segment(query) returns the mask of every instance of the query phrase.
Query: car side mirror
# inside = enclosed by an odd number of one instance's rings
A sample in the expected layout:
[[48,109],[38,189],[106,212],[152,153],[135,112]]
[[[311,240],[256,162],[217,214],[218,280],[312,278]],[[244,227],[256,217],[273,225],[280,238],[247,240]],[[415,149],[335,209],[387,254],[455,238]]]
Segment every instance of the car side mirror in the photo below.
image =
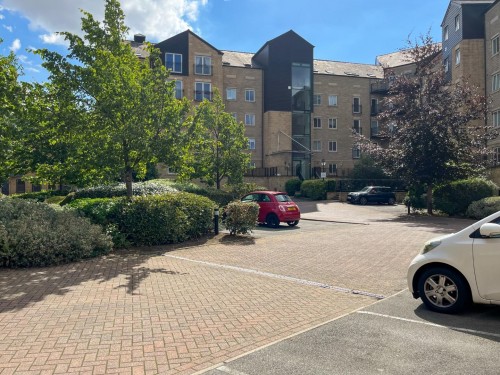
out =
[[480,228],[480,233],[483,237],[494,238],[500,238],[500,225],[491,223],[484,223]]

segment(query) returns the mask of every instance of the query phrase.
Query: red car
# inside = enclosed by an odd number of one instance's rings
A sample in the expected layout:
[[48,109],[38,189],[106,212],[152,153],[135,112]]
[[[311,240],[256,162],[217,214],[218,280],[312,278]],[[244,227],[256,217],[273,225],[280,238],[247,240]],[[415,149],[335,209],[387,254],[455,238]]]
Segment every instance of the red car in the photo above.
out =
[[298,224],[300,219],[300,212],[299,208],[286,193],[273,191],[255,191],[244,196],[241,200],[243,202],[255,202],[260,206],[259,211],[258,222],[265,223],[270,227],[277,228],[281,222],[285,222],[290,226],[294,226]]

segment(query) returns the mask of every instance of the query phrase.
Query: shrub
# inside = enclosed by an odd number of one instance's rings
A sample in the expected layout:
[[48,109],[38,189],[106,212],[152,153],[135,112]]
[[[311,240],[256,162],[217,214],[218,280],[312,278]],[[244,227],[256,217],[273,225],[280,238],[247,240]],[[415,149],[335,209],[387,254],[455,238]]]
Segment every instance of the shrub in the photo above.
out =
[[315,200],[321,200],[326,199],[326,194],[325,181],[317,179],[318,180],[306,180],[302,182],[301,187],[301,192],[302,196]]
[[335,192],[336,190],[336,181],[333,179],[326,179],[325,182],[325,188],[327,192]]
[[93,224],[86,218],[78,217],[74,213],[65,211],[58,211],[46,204],[30,200],[2,199],[0,203],[0,266],[15,268],[20,267],[45,266],[65,263],[82,259],[89,258],[108,253],[112,248],[112,242],[109,236],[104,234],[101,227]]
[[249,193],[253,191],[261,191],[270,190],[266,187],[257,185],[258,184],[245,182],[244,183],[236,184],[229,185],[229,189],[228,192],[232,195],[233,199],[238,199]]
[[497,197],[488,197],[471,203],[468,208],[466,212],[466,216],[479,220],[499,211],[500,211],[500,197],[496,196]]
[[294,196],[296,192],[300,191],[301,189],[302,180],[301,180],[298,178],[293,178],[285,182],[285,190],[289,196]]
[[495,195],[498,191],[498,187],[493,182],[478,178],[472,178],[474,179],[459,180],[437,187],[434,191],[434,207],[450,215],[461,215],[465,214],[467,209],[472,202]]
[[[80,189],[75,192],[74,199],[87,198],[107,198],[118,197],[127,195],[126,186],[123,182],[115,185],[103,185]],[[169,193],[178,191],[174,187],[163,184],[148,182],[141,182],[132,184],[133,196],[154,195]]]
[[413,186],[409,188],[408,192],[403,201],[403,204],[406,206],[410,205],[413,210],[414,211],[427,208],[426,197],[426,187],[423,185],[416,185],[418,186]]
[[15,194],[10,196],[11,198],[20,199],[27,199],[34,200],[38,202],[43,202],[50,198],[51,197],[58,197],[65,196],[69,193],[68,192],[67,190],[45,190],[45,191],[25,193],[21,194]]
[[225,220],[225,226],[229,231],[231,235],[250,233],[256,225],[258,219],[259,209],[259,205],[255,203],[231,202],[227,206],[224,212]]

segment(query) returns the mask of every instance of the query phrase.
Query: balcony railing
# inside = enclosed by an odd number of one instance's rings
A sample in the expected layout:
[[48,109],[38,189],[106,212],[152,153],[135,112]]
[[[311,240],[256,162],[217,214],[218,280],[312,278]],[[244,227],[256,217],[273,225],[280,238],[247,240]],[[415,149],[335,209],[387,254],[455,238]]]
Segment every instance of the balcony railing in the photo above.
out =
[[210,101],[212,100],[212,92],[210,91],[199,91],[195,90],[194,93],[194,100],[197,101],[203,101],[203,99],[206,99]]
[[388,92],[390,88],[390,82],[387,80],[383,80],[371,84],[371,93],[379,93],[384,94]]
[[194,74],[199,75],[206,75],[211,76],[213,71],[213,65],[209,64],[194,64]]

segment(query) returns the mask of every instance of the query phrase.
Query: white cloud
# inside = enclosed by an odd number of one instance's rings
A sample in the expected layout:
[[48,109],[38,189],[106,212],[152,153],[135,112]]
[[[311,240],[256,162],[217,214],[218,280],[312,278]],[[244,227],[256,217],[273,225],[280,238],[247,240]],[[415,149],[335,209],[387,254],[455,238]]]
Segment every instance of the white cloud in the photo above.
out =
[[23,64],[32,65],[33,63],[33,62],[29,60],[28,56],[24,55],[18,55],[17,57],[19,61]]
[[21,41],[19,39],[15,39],[12,43],[10,47],[9,48],[12,52],[16,53],[21,47]]
[[40,70],[39,70],[35,68],[30,67],[26,67],[25,70],[36,73],[40,73]]
[[[0,20],[3,20],[4,19],[4,15],[0,14]],[[1,8],[0,11],[2,10]]]
[[2,25],[5,29],[12,33],[13,31],[13,27],[8,25]]
[[[125,15],[125,22],[130,28],[130,37],[135,33],[143,33],[150,41],[160,41],[186,30],[193,28],[192,24],[198,20],[200,9],[208,4],[208,0],[122,0],[121,5]],[[90,13],[98,20],[102,20],[104,12],[104,0],[88,0],[83,2],[78,0],[3,0],[3,5],[7,9],[19,12],[29,19],[31,30],[43,30],[51,34],[58,31],[68,31],[74,33],[80,33],[80,20],[82,16],[79,7]],[[46,33],[47,40],[51,39]]]
[[64,40],[64,36],[54,33],[50,33],[52,34],[43,34],[38,37],[46,44],[68,45],[68,43]]

